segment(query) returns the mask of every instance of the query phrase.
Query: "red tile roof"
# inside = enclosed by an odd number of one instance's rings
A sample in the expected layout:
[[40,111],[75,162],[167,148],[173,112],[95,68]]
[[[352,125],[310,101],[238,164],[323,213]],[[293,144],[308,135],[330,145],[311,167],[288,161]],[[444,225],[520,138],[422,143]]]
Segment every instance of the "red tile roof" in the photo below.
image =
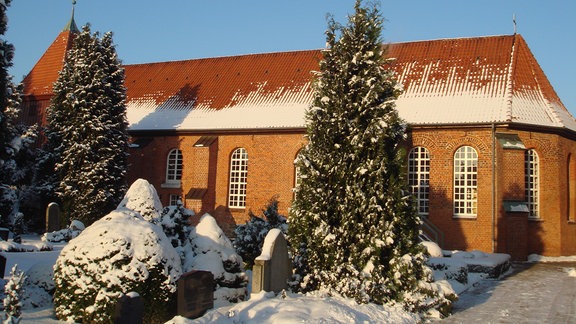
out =
[[57,80],[59,71],[62,69],[67,50],[71,49],[74,32],[66,29],[59,34],[55,40],[42,56],[33,68],[23,80],[24,88],[24,94],[33,96],[52,95],[52,84]]
[[[321,54],[320,50],[302,51],[248,55],[131,65],[125,65],[128,105],[128,119],[132,130],[165,129],[202,130],[238,128],[304,127],[304,111],[311,102],[312,92],[310,87],[311,71],[317,70]],[[561,102],[521,35],[510,35],[425,41],[390,44],[387,56],[394,59],[390,66],[405,89],[397,104],[400,115],[412,124],[441,124],[509,122],[568,128],[576,131],[576,122]],[[28,93],[49,93],[60,68],[67,39],[61,34],[25,80]]]

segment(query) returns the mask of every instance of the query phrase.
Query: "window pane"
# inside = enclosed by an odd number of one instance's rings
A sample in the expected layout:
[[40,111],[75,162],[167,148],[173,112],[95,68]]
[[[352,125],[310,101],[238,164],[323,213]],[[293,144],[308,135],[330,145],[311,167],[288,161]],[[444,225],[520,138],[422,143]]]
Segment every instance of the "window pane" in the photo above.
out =
[[234,208],[241,208],[245,207],[248,164],[248,156],[246,150],[243,148],[238,148],[232,153],[230,165],[229,190],[229,207]]
[[477,174],[478,156],[475,149],[469,146],[462,146],[454,154],[454,216],[475,217],[477,213]]
[[182,155],[181,151],[177,149],[174,149],[169,152],[167,160],[166,178],[166,182],[173,182],[180,181],[182,176]]
[[535,150],[531,149],[525,152],[525,194],[526,200],[529,210],[529,218],[540,218],[539,211],[539,158]]
[[421,215],[427,215],[429,211],[429,182],[430,160],[429,154],[427,149],[423,147],[414,147],[410,152],[408,158],[408,181],[412,195],[415,197],[417,206],[418,213]]

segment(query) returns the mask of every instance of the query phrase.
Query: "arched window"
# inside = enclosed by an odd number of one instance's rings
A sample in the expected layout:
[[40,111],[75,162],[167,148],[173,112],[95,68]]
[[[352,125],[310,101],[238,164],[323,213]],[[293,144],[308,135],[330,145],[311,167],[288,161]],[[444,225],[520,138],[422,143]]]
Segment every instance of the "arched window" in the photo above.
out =
[[418,214],[423,215],[428,215],[429,209],[429,184],[430,162],[430,158],[428,150],[423,147],[414,147],[410,152],[408,156],[408,181],[412,195],[415,197],[417,205]]
[[177,149],[172,149],[169,153],[167,158],[166,177],[166,183],[167,187],[171,187],[175,186],[179,187],[182,176],[182,152]]
[[248,158],[247,151],[243,148],[239,148],[234,150],[231,156],[230,168],[229,191],[229,201],[228,206],[231,208],[245,208],[246,204],[246,191],[248,168]]
[[539,158],[537,153],[534,149],[530,149],[525,152],[525,195],[529,210],[529,217],[536,219],[540,217],[539,212],[539,182],[540,178],[539,171]]
[[454,217],[473,218],[477,216],[477,192],[478,158],[476,150],[469,146],[462,146],[454,154],[454,208]]

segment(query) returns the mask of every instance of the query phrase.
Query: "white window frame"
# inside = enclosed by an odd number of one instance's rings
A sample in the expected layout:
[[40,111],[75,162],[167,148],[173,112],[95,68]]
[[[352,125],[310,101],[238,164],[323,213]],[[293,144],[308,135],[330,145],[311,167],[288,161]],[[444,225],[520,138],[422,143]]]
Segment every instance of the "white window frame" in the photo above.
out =
[[525,196],[526,200],[529,210],[529,219],[540,219],[539,208],[540,182],[540,174],[539,169],[540,165],[539,161],[539,157],[537,153],[534,149],[530,149],[525,152]]
[[476,150],[470,146],[462,146],[454,153],[454,170],[453,175],[454,179],[453,184],[453,210],[455,218],[477,218],[478,199],[477,195],[478,189],[478,155]]
[[182,200],[181,195],[174,194],[170,194],[169,197],[169,206],[176,206],[178,205],[178,201],[182,202]]
[[170,151],[167,156],[166,163],[166,168],[165,183],[160,186],[163,188],[178,188],[181,186],[183,157],[180,150],[175,148]]
[[408,156],[408,181],[411,193],[415,198],[418,214],[422,216],[427,216],[429,212],[430,164],[430,155],[428,150],[425,147],[417,146],[412,148]]
[[230,160],[230,170],[229,185],[228,206],[230,208],[246,208],[246,193],[248,169],[248,155],[246,149],[242,148],[237,148],[232,152]]

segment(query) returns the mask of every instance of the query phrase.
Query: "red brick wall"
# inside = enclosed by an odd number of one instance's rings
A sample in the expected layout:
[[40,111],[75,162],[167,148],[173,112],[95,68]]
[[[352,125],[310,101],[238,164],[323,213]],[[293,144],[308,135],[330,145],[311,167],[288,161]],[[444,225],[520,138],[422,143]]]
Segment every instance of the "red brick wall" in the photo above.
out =
[[[568,220],[568,162],[570,153],[575,162],[573,174],[576,179],[576,142],[554,134],[497,127],[494,132],[518,134],[527,149],[535,149],[539,156],[540,168],[540,220],[528,220],[525,229],[511,233],[511,223],[507,217],[502,202],[506,200],[524,200],[524,150],[505,149],[496,141],[496,152],[494,182],[492,170],[493,131],[491,127],[470,127],[466,128],[412,128],[407,147],[422,146],[428,149],[431,160],[430,183],[430,210],[428,218],[445,232],[445,249],[475,250],[515,253],[509,239],[513,233],[514,240],[522,238],[526,241],[520,254],[535,253],[546,255],[561,255],[576,254],[576,223]],[[170,193],[185,196],[194,188],[203,188],[207,189],[201,200],[186,199],[186,205],[197,213],[196,220],[205,212],[211,213],[227,233],[232,233],[234,225],[244,223],[248,218],[249,210],[258,215],[273,196],[278,196],[280,213],[287,215],[293,197],[294,175],[294,160],[298,151],[305,142],[303,133],[286,133],[221,134],[210,147],[199,148],[193,146],[201,135],[164,136],[155,138],[144,147],[131,150],[130,181],[140,177],[146,178],[156,187],[163,204],[167,206]],[[453,213],[453,156],[457,149],[465,145],[473,147],[478,153],[478,211],[476,218],[454,218]],[[237,209],[228,208],[228,196],[230,157],[233,151],[240,147],[246,148],[248,156],[247,208]],[[183,175],[181,188],[161,188],[164,182],[167,153],[174,148],[179,148],[183,154]],[[495,213],[493,218],[492,189],[495,188]],[[576,207],[576,191],[573,200]]]
[[[287,216],[293,195],[294,177],[294,161],[297,153],[304,143],[303,133],[273,134],[262,133],[245,135],[222,135],[209,147],[193,147],[200,135],[158,137],[143,148],[135,148],[131,150],[131,166],[129,174],[130,183],[138,178],[145,178],[154,185],[164,205],[169,205],[169,194],[177,194],[185,197],[191,188],[208,188],[202,201],[186,199],[186,206],[194,210],[197,215],[193,222],[206,212],[212,214],[227,233],[231,233],[235,225],[244,223],[248,218],[249,210],[258,215],[272,197],[277,196],[279,203],[279,212]],[[245,148],[248,155],[248,175],[246,208],[228,209],[228,198],[230,159],[232,152],[239,147]],[[167,155],[172,148],[179,148],[183,155],[183,164],[182,187],[176,189],[162,188],[165,177]]]

